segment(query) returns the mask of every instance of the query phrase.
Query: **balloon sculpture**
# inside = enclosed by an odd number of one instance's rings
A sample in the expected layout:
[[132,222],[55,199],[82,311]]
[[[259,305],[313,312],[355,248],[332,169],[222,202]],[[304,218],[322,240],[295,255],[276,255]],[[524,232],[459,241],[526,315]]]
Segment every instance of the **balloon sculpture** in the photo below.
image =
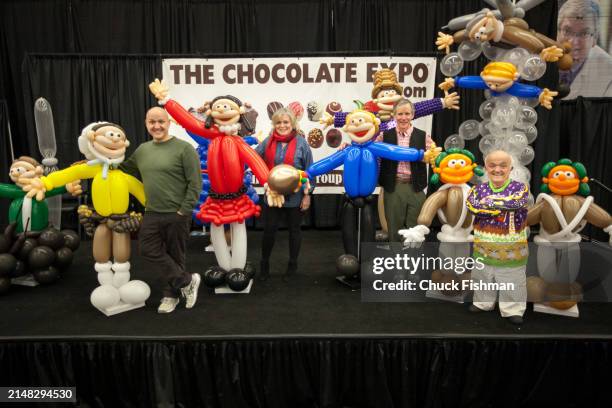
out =
[[[338,151],[330,156],[312,164],[305,173],[311,178],[329,172],[344,164],[344,185],[346,193],[342,226],[344,247],[346,254],[357,256],[361,240],[370,242],[374,241],[373,200],[372,194],[377,184],[378,176],[378,157],[398,161],[413,161],[422,160],[428,162],[433,160],[440,150],[434,146],[425,153],[420,150],[374,141],[375,136],[379,133],[379,125],[380,121],[373,113],[357,109],[346,116],[346,122],[343,129],[352,140],[352,144],[346,148]],[[362,209],[360,225],[356,221],[356,209]]]
[[[530,145],[537,137],[536,123],[538,116],[534,108],[539,104],[549,109],[556,92],[517,82],[519,78],[533,82],[544,75],[547,61],[557,61],[560,66],[567,67],[572,63],[568,44],[560,44],[530,29],[522,19],[527,11],[539,4],[543,0],[523,0],[516,2],[509,0],[490,0],[489,4],[496,6],[497,10],[486,10],[452,19],[442,30],[458,31],[454,37],[440,33],[436,43],[439,49],[446,49],[447,55],[440,61],[440,70],[447,78],[439,87],[446,92],[455,86],[470,88],[484,89],[486,100],[478,107],[482,121],[471,119],[464,121],[460,126],[457,134],[449,135],[444,144],[445,149],[465,147],[465,141],[475,139],[480,135],[479,148],[484,156],[495,150],[504,150],[513,157],[512,179],[528,183],[531,175],[526,166],[535,158],[535,151]],[[482,54],[491,61],[478,76],[455,77],[463,70],[463,62],[477,59]],[[458,52],[449,53],[449,47],[455,42],[461,42]]]
[[[380,120],[379,131],[383,132],[395,127],[395,122],[392,117],[392,113],[394,106],[399,100],[403,98],[402,93],[403,89],[394,71],[385,68],[377,71],[373,74],[374,85],[371,94],[373,99],[364,104],[358,103],[361,108],[372,113]],[[414,119],[430,115],[446,108],[451,109],[458,109],[458,105],[459,97],[457,93],[448,94],[443,98],[436,98],[414,103]],[[332,125],[337,128],[341,128],[345,126],[346,122],[346,118],[349,112],[336,112],[333,115],[325,111],[319,121],[327,126]]]
[[[58,161],[55,157],[57,148],[54,127],[52,110],[48,101],[43,98],[38,98],[35,103],[34,108],[34,115],[39,149],[42,156],[42,163],[45,176],[53,171],[58,170],[56,166]],[[62,200],[60,194],[47,199],[49,210],[49,219],[51,223],[58,228],[61,228],[61,216]]]
[[[403,98],[403,87],[398,81],[394,71],[390,69],[385,68],[375,72],[372,77],[373,81],[373,87],[371,93],[372,99],[364,104],[360,101],[356,101],[359,108],[372,113],[380,120],[379,131],[381,133],[390,129],[395,128],[396,124],[392,117],[392,113],[395,105],[399,100]],[[456,92],[449,94],[447,93],[444,98],[436,98],[414,103],[414,120],[446,109],[459,109],[459,97]],[[326,112],[322,113],[320,122],[327,127],[332,125],[337,128],[341,128],[345,126],[348,113],[340,111],[333,114]],[[380,222],[384,232],[386,232],[387,226],[384,211],[384,190],[380,189],[378,204],[378,211]]]
[[529,210],[527,220],[528,225],[540,224],[539,234],[534,237],[534,241],[538,247],[537,260],[539,275],[528,278],[527,285],[529,298],[536,303],[535,310],[547,312],[551,309],[539,307],[543,303],[557,310],[565,311],[574,307],[572,316],[577,316],[577,302],[581,299],[582,291],[580,284],[575,281],[580,270],[580,247],[581,237],[579,233],[587,223],[604,229],[610,236],[610,245],[612,245],[612,216],[593,202],[594,200],[590,193],[586,168],[581,163],[562,158],[557,162],[549,162],[543,166],[541,172],[543,183],[535,205]]
[[[78,248],[80,241],[78,235],[73,231],[67,230],[61,232],[48,223],[48,208],[46,200],[36,201],[28,197],[22,189],[24,185],[19,179],[34,178],[43,174],[43,167],[34,159],[27,156],[22,156],[12,162],[8,175],[15,184],[0,184],[0,197],[13,199],[9,208],[9,224],[0,238],[0,294],[10,287],[12,278],[19,278],[31,273],[34,280],[39,283],[51,283],[59,279],[61,271],[68,267],[72,262],[74,250]],[[82,192],[79,181],[50,190],[47,196],[56,196],[68,192],[77,195]],[[32,281],[26,280],[23,284],[32,285]],[[13,282],[23,282],[19,280]]]
[[[473,217],[467,210],[465,203],[470,189],[468,183],[475,175],[482,176],[485,171],[475,163],[475,157],[470,151],[454,148],[442,153],[436,159],[430,183],[435,186],[441,182],[442,186],[427,198],[422,207],[415,227],[398,231],[404,238],[404,245],[411,246],[417,246],[425,240],[425,236],[430,233],[429,228],[436,214],[442,223],[441,231],[436,235],[441,244],[439,249],[440,257],[445,258],[468,257],[470,253],[470,243],[474,239],[471,234]],[[438,282],[445,282],[458,279],[454,270],[437,270],[432,273],[432,280]],[[447,295],[455,295],[459,293],[450,291],[443,294]],[[463,276],[462,279],[469,279],[469,276]]]
[[[269,171],[266,165],[253,149],[249,147],[238,133],[244,124],[245,108],[240,100],[232,96],[221,96],[213,99],[206,114],[206,121],[202,122],[189,113],[177,102],[168,98],[168,87],[157,79],[149,85],[152,93],[176,121],[188,131],[194,134],[210,140],[208,155],[208,174],[210,181],[210,192],[198,215],[201,222],[211,222],[211,238],[218,266],[209,268],[204,274],[204,280],[207,285],[214,287],[226,282],[231,289],[238,291],[243,290],[249,285],[250,276],[245,272],[247,243],[245,220],[253,215],[259,216],[261,209],[246,196],[246,188],[243,183],[245,165],[249,165],[259,180],[267,190],[268,200],[271,206],[282,206],[284,197],[276,192],[274,186],[267,183]],[[227,246],[223,224],[230,224],[232,243],[232,250]]]
[[78,140],[80,150],[89,161],[38,178],[26,179],[20,177],[19,181],[24,184],[24,191],[40,200],[57,186],[79,179],[94,179],[91,187],[94,210],[84,205],[79,208],[79,217],[87,233],[93,236],[93,253],[98,280],[101,285],[92,292],[90,298],[92,304],[106,315],[112,315],[143,306],[150,293],[150,289],[146,283],[138,280],[130,280],[130,233],[138,230],[142,216],[136,213],[127,213],[130,194],[134,195],[141,204],[145,204],[144,188],[140,181],[116,168],[124,160],[126,148],[130,145],[121,126],[107,122],[98,122],[90,124],[84,128]]
[[[479,12],[452,19],[443,29],[454,31],[452,36],[439,31],[436,44],[440,50],[445,49],[447,54],[442,62],[442,66],[449,69],[459,69],[456,73],[448,73],[443,71],[444,75],[453,76],[461,70],[463,66],[463,61],[473,61],[483,52],[488,59],[499,60],[508,47],[520,47],[523,51],[522,64],[525,68],[522,76],[528,80],[537,80],[546,70],[545,62],[556,62],[561,70],[569,70],[572,64],[571,44],[567,43],[561,44],[550,38],[529,28],[527,22],[522,19],[526,12],[545,0],[522,0],[515,3],[513,0],[493,0],[488,3],[496,6],[498,10],[491,11],[485,8]],[[460,44],[457,52],[450,52],[450,47],[455,43]]]

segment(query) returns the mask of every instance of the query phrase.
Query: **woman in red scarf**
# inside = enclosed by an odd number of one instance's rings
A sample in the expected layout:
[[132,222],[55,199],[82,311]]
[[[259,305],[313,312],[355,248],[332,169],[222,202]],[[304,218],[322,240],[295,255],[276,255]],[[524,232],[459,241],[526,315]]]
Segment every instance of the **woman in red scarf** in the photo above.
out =
[[[310,195],[300,191],[286,196],[283,208],[271,207],[265,204],[261,207],[263,211],[264,233],[262,247],[262,258],[259,279],[263,281],[268,278],[270,269],[269,260],[275,241],[276,232],[283,216],[286,216],[289,233],[289,259],[286,276],[289,277],[297,272],[297,263],[301,242],[301,231],[300,227],[303,213],[310,207]],[[292,111],[286,108],[281,108],[274,113],[272,117],[273,130],[270,136],[260,143],[256,151],[264,160],[269,169],[280,164],[287,164],[304,171],[313,161],[310,147],[298,129],[297,121]]]

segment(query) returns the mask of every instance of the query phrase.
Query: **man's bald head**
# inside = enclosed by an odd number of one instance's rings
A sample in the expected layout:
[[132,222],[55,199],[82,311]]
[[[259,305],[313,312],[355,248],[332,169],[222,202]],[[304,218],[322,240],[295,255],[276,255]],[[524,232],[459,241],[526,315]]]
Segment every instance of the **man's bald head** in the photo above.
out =
[[501,187],[508,180],[512,169],[513,159],[507,152],[501,150],[497,150],[489,153],[484,159],[486,172],[492,184],[496,187]]
[[155,115],[155,116],[159,115],[163,116],[169,120],[169,116],[165,109],[162,108],[158,106],[157,106],[150,108],[146,113],[146,114],[145,118],[148,119],[150,115]]
[[170,139],[171,137],[168,133],[169,128],[170,124],[170,119],[168,114],[163,108],[159,107],[153,107],[148,110],[146,114],[145,123],[148,133],[151,135],[155,142],[164,142]]

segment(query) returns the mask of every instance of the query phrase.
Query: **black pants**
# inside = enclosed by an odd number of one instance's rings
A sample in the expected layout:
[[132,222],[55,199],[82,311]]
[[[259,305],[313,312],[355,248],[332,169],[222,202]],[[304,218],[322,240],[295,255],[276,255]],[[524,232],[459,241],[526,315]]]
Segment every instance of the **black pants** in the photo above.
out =
[[299,207],[293,207],[289,208],[285,207],[281,208],[271,207],[266,205],[262,206],[263,212],[263,216],[264,230],[262,246],[262,262],[266,263],[268,262],[274,246],[276,234],[278,228],[282,217],[286,215],[289,232],[289,263],[293,265],[297,265],[297,261],[299,254],[301,243],[301,230],[302,212]]
[[191,223],[190,215],[182,216],[176,213],[159,213],[145,212],[139,235],[140,252],[145,259],[160,268],[164,277],[165,284],[162,290],[164,297],[180,297],[180,289],[191,283],[191,274],[185,271],[186,255],[186,245],[189,235]]
[[[342,233],[344,249],[346,254],[357,256],[359,244],[363,242],[375,242],[374,210],[373,208],[374,200],[372,195],[365,197],[357,197],[351,198],[345,195],[342,213]],[[361,222],[359,225],[359,208],[361,208]],[[358,235],[360,239],[358,242]]]

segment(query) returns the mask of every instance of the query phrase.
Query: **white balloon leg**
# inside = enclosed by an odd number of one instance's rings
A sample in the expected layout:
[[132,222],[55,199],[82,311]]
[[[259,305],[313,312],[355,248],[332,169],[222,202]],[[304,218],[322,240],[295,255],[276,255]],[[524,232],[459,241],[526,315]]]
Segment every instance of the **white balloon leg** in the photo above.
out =
[[113,286],[117,288],[121,287],[130,281],[130,262],[125,262],[123,263],[114,263],[112,266],[112,270],[114,271],[113,280]]
[[242,223],[235,222],[231,224],[232,247],[231,268],[235,268],[244,269],[246,264],[247,250],[247,239],[246,226],[244,222]]
[[232,256],[226,241],[224,229],[223,225],[218,226],[213,223],[211,226],[211,240],[214,250],[215,256],[217,260],[218,265],[223,269],[227,271],[231,268],[231,260]]

